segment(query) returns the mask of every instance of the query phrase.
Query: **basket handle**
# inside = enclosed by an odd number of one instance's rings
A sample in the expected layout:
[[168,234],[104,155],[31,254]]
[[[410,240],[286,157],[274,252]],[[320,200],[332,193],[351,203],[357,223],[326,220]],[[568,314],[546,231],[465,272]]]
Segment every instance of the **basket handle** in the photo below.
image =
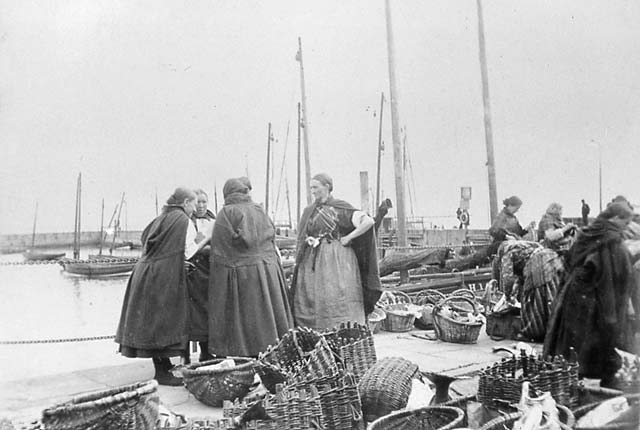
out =
[[384,291],[379,302],[383,304],[383,305],[390,304],[402,303],[411,304],[412,302],[411,298],[405,293],[401,291],[392,291],[386,290],[388,291]]
[[418,293],[414,299],[414,303],[418,305],[437,304],[441,300],[445,299],[447,297],[443,293],[437,290],[433,289],[427,289]]
[[[477,306],[475,302],[466,297],[462,296],[451,296],[441,301],[435,305],[432,313],[434,314],[439,313],[440,309],[447,303],[453,301],[465,301],[472,305],[473,309],[473,314],[476,315],[478,314]],[[461,310],[464,311],[466,310]]]
[[467,297],[471,299],[472,300],[476,300],[476,297],[474,293],[469,289],[465,288],[461,288],[461,289],[456,290],[449,294],[449,297]]

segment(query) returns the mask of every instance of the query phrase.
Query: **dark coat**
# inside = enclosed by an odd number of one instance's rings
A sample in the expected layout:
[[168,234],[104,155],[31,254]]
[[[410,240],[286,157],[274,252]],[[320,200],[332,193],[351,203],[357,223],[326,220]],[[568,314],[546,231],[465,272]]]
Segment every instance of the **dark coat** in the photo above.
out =
[[585,228],[570,251],[569,262],[569,277],[555,300],[544,344],[544,355],[562,355],[569,358],[570,348],[574,348],[577,353],[581,376],[593,378],[611,378],[620,366],[620,360],[613,348],[627,349],[629,345],[629,334],[627,330],[627,312],[630,296],[633,291],[633,278],[629,254],[622,242],[622,234],[619,228],[607,221],[598,219],[590,226]]
[[123,347],[147,350],[160,350],[167,347],[187,344],[188,298],[184,263],[185,240],[187,227],[190,220],[181,207],[168,207],[144,229],[141,240],[143,245],[142,255],[129,279],[124,298],[120,320],[115,341]]

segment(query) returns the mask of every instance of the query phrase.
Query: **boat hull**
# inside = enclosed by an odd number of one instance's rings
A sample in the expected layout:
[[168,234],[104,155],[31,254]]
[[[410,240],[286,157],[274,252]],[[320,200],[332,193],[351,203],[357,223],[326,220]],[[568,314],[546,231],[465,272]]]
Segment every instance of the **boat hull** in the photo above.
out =
[[61,258],[65,256],[65,253],[53,253],[25,251],[23,254],[25,261],[41,261],[56,260]]
[[67,261],[61,263],[65,272],[76,275],[88,276],[90,277],[119,275],[128,273],[132,271],[136,263],[135,261],[117,262],[112,261],[80,262],[71,262]]

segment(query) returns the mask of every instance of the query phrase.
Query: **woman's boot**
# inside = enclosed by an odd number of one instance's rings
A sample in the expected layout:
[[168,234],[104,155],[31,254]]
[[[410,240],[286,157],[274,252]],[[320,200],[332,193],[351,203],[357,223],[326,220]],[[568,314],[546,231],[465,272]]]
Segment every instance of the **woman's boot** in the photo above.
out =
[[175,376],[169,371],[173,366],[169,358],[165,357],[160,358],[158,357],[153,357],[152,359],[155,369],[155,374],[154,379],[156,379],[160,385],[175,386],[179,386],[183,385],[182,379]]
[[208,348],[208,342],[200,341],[199,344],[200,349],[199,362],[207,361],[211,360],[215,357],[213,355],[209,353]]

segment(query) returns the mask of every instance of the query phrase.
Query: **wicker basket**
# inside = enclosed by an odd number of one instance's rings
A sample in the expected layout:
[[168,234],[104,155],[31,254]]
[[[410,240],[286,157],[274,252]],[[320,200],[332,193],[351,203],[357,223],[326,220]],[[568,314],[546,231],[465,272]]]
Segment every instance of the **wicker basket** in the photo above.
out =
[[150,379],[150,381],[117,387],[112,389],[76,396],[68,402],[46,409],[42,413],[41,421],[45,429],[52,430],[76,430],[94,428],[110,430],[130,429],[150,430],[155,429],[158,416],[159,398],[157,392],[158,382]]
[[445,406],[429,406],[413,410],[396,412],[382,417],[372,423],[368,430],[400,430],[404,429],[421,430],[444,430],[456,428],[462,423],[464,416],[463,412],[460,408]]
[[518,403],[522,393],[522,384],[526,381],[530,382],[531,391],[536,390],[543,392],[548,391],[558,404],[573,408],[577,406],[579,397],[578,382],[578,363],[569,362],[557,356],[553,361],[545,361],[538,357],[527,356],[522,349],[520,356],[502,360],[480,371],[479,380],[478,397],[482,403],[491,403],[495,398],[512,403]]
[[435,305],[446,298],[444,294],[437,290],[431,289],[427,289],[418,293],[413,299],[413,303],[423,307],[421,317],[415,319],[415,326],[422,329],[433,329],[433,321],[432,310]]
[[[523,416],[523,412],[515,412],[494,419],[489,421],[480,428],[480,430],[500,430],[511,429],[514,423]],[[566,430],[572,429],[575,422],[574,414],[567,408],[561,405],[556,405],[558,410],[561,429]]]
[[358,385],[362,402],[362,407],[365,421],[373,421],[378,418],[405,407],[407,403],[412,387],[412,381],[418,371],[417,365],[401,357],[388,357],[379,361],[364,374]]
[[360,378],[377,360],[376,352],[371,332],[367,326],[359,324],[355,322],[343,323],[332,330],[324,332],[323,335],[334,354],[343,365],[347,372],[352,374],[355,378],[357,383]]
[[483,323],[481,322],[465,322],[457,321],[441,314],[442,308],[445,304],[450,303],[463,301],[471,305],[474,315],[478,315],[477,307],[475,302],[465,297],[459,296],[454,297],[449,297],[435,305],[432,313],[433,317],[436,334],[439,339],[446,342],[459,343],[467,344],[476,343]]
[[[640,428],[640,416],[636,415],[636,419],[634,422],[620,423],[615,423],[598,427],[598,429],[611,430],[635,430]],[[572,411],[577,421],[602,402],[595,402],[577,408]],[[628,403],[636,408],[640,407],[639,405],[640,401],[640,394],[627,394],[623,396],[627,399]],[[596,428],[584,427],[579,427],[577,423],[574,428],[577,430],[593,430]]]
[[191,364],[182,369],[182,374],[185,386],[198,400],[207,405],[217,407],[221,406],[224,400],[233,400],[237,398],[242,398],[249,392],[250,388],[254,381],[255,369],[254,371],[255,360],[246,358],[234,357],[236,365],[230,368],[210,369],[199,369],[202,367],[217,364],[225,359],[215,359],[198,363]]
[[372,334],[374,334],[379,332],[382,326],[383,322],[386,318],[386,313],[380,308],[375,308],[373,312],[368,315],[367,323]]

